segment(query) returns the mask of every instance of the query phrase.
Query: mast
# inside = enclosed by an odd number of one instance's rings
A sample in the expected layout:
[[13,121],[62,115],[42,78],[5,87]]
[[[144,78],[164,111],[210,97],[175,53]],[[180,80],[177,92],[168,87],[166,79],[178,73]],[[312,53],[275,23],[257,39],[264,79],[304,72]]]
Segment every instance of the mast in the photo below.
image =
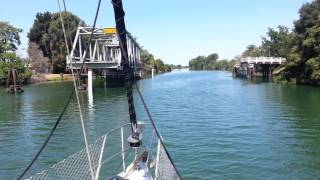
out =
[[122,0],[112,0],[112,2],[114,10],[115,19],[117,32],[119,38],[119,42],[121,51],[121,65],[123,69],[125,83],[127,91],[127,97],[129,109],[129,113],[132,130],[132,133],[128,139],[129,142],[132,147],[136,147],[140,146],[141,137],[139,131],[137,127],[136,113],[135,109],[133,96],[132,91],[133,84],[134,80],[134,73],[129,63],[127,44],[127,33],[124,19],[125,13],[123,9]]

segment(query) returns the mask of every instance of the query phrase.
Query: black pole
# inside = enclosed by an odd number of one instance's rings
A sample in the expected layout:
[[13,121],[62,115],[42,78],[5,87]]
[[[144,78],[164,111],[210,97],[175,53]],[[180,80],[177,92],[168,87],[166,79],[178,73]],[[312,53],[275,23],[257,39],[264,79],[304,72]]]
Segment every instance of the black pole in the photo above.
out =
[[125,13],[123,9],[122,0],[112,0],[114,11],[116,26],[117,31],[121,48],[121,67],[122,65],[124,75],[127,92],[127,96],[129,109],[130,121],[133,127],[136,127],[137,123],[136,119],[136,115],[133,96],[132,92],[132,88],[134,79],[133,72],[131,68],[128,60],[127,39],[127,33],[124,19]]

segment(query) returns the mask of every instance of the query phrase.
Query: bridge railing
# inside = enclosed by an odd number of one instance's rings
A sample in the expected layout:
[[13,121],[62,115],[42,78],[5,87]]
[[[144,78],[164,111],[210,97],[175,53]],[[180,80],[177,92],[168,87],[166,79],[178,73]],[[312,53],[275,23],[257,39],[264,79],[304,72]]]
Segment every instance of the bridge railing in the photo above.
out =
[[241,58],[240,62],[242,63],[255,64],[281,64],[286,61],[286,59],[281,57],[247,57],[245,58]]
[[[92,42],[88,42],[90,36],[92,32],[90,27],[78,27],[78,29],[73,43],[72,50],[69,56],[67,56],[67,64],[68,68],[73,68],[72,63],[77,64],[81,64],[84,60],[86,64],[94,63],[99,64],[100,62],[100,66],[106,66],[105,68],[111,67],[115,67],[114,65],[120,66],[121,60],[121,51],[118,38],[116,31],[110,32],[106,31],[106,29],[97,28],[93,30]],[[129,33],[127,33],[127,43],[128,55],[129,61],[131,66],[136,66],[141,63],[140,56],[140,51],[141,49],[138,43],[136,42],[134,37]],[[111,66],[106,64],[113,64]],[[107,29],[112,29],[111,27]]]

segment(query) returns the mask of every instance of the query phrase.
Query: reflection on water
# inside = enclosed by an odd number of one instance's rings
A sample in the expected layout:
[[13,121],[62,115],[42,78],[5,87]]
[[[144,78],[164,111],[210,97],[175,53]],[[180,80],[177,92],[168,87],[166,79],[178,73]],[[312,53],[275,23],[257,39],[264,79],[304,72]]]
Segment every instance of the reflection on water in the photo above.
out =
[[[283,85],[261,82],[250,82],[240,79],[233,79],[231,74],[224,72],[175,72],[158,76],[154,79],[140,81],[141,90],[161,131],[177,165],[186,179],[252,179],[268,177],[274,179],[315,179],[320,176],[320,116],[319,112],[320,98],[320,89],[313,87]],[[0,179],[12,179],[25,167],[43,142],[65,103],[72,87],[72,83],[58,83],[54,84],[31,85],[25,88],[25,93],[18,95],[8,95],[0,91]],[[93,100],[90,104],[86,92],[80,95],[91,142],[109,130],[128,121],[126,93],[124,88],[100,88],[96,87],[94,93]],[[82,134],[75,97],[67,112],[49,144],[32,170],[30,174],[45,169],[54,163],[83,148]],[[146,119],[146,115],[142,110],[141,102],[136,98],[136,107],[139,120]]]

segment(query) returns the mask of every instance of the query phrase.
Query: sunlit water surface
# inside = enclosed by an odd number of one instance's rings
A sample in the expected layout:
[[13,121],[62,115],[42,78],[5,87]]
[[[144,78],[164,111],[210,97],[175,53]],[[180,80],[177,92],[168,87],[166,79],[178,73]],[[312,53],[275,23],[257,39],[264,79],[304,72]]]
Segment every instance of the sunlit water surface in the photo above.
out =
[[[284,85],[269,83],[253,83],[239,79],[233,79],[230,73],[224,72],[175,72],[157,76],[154,80],[148,79],[139,82],[143,94],[157,124],[166,142],[174,160],[183,177],[188,180],[199,179],[205,180],[220,179],[316,179],[320,177],[320,88],[302,86]],[[7,95],[2,88],[0,94],[0,179],[14,179],[30,161],[45,139],[64,105],[72,87],[72,83],[56,83],[25,86],[25,93],[18,95]],[[91,142],[109,130],[119,126],[128,121],[126,94],[125,90],[121,88],[111,88],[105,89],[96,85],[93,104],[88,104],[84,95],[84,112]],[[74,98],[52,139],[28,175],[45,169],[75,152],[83,148],[82,133],[75,99]],[[136,99],[136,108],[140,119],[144,119],[141,102]]]

